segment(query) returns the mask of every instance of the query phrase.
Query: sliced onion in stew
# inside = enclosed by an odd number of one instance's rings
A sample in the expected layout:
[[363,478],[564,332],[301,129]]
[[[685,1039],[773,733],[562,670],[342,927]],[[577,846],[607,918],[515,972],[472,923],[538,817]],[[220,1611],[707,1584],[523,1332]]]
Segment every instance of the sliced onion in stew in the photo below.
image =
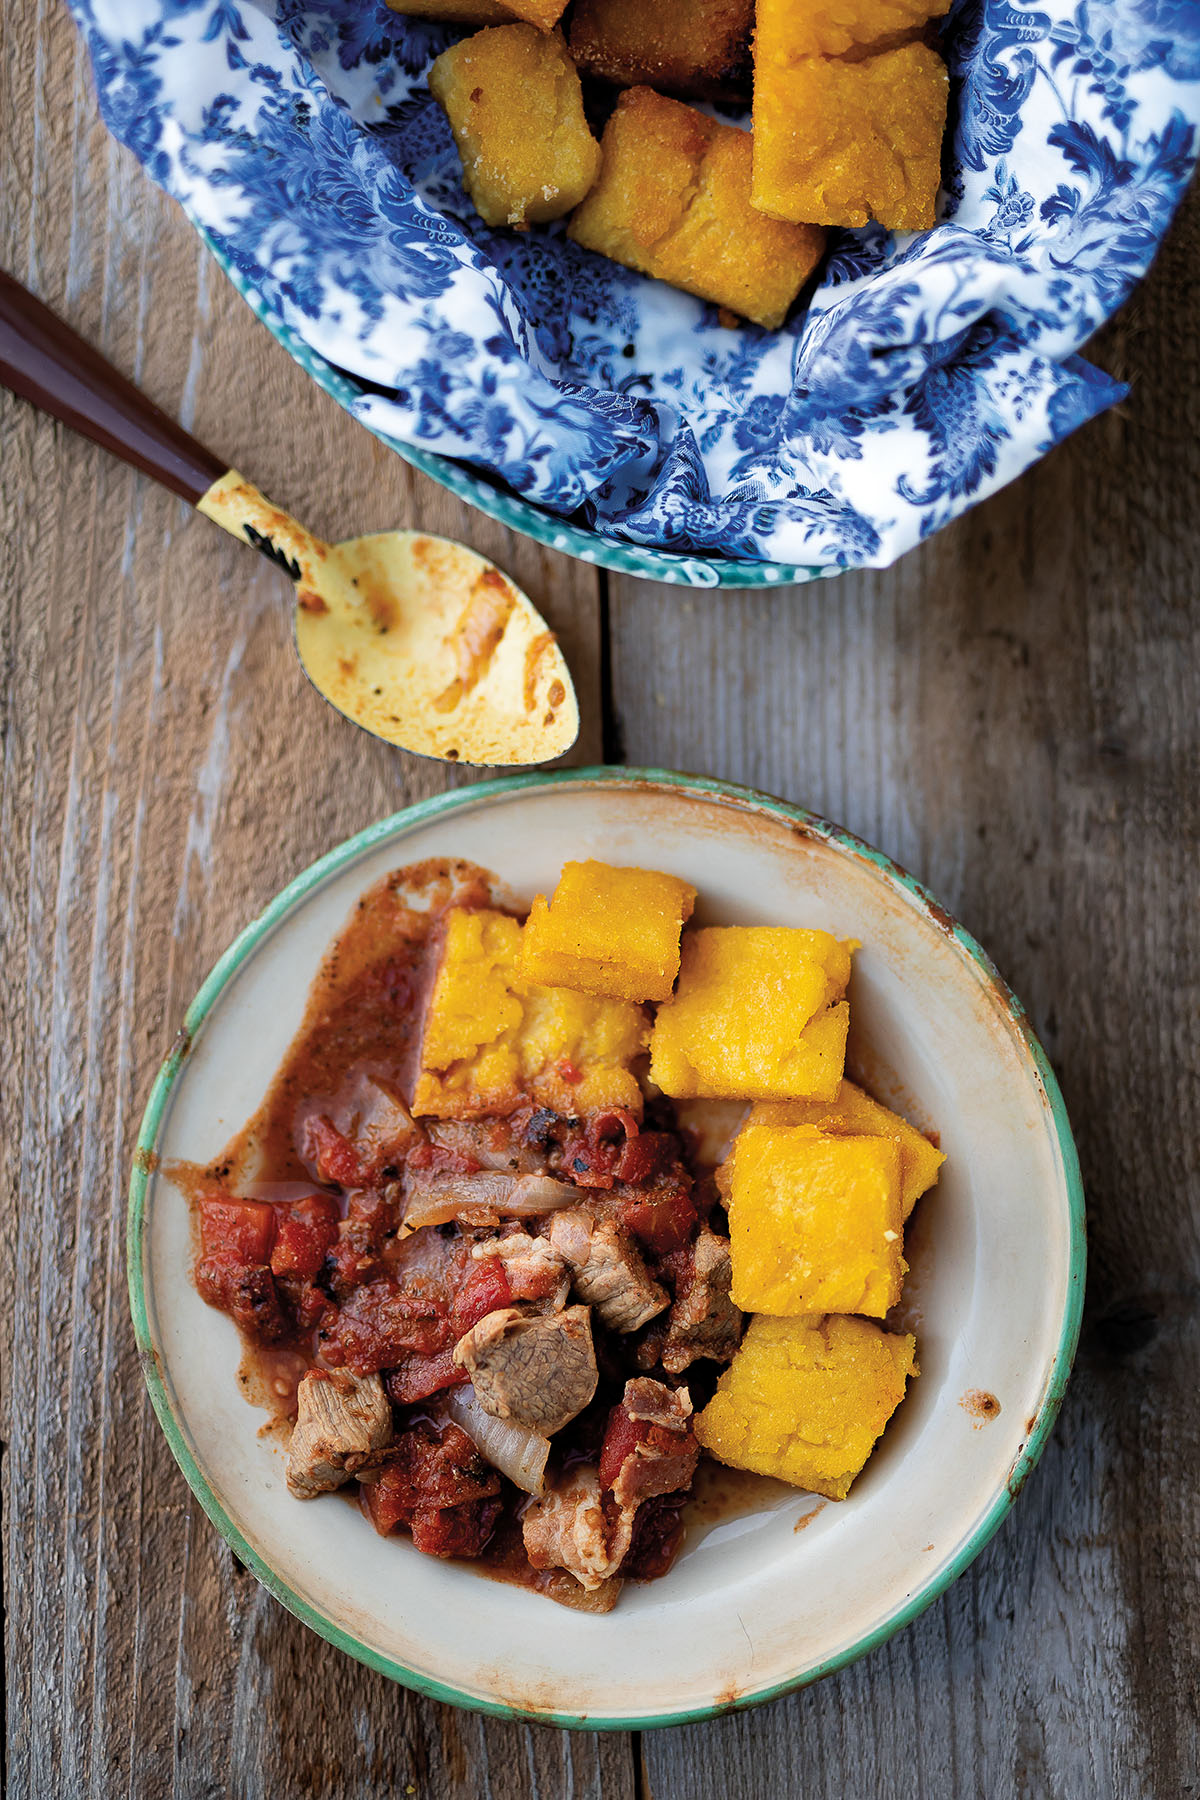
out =
[[470,1384],[452,1390],[442,1398],[442,1408],[471,1439],[480,1453],[495,1468],[527,1493],[537,1495],[544,1492],[546,1464],[550,1448],[549,1439],[530,1429],[497,1419],[485,1411]]
[[404,1226],[406,1231],[465,1218],[470,1222],[482,1222],[484,1215],[525,1218],[534,1217],[577,1203],[578,1193],[574,1186],[540,1174],[519,1176],[492,1171],[471,1174],[441,1173],[408,1178]]

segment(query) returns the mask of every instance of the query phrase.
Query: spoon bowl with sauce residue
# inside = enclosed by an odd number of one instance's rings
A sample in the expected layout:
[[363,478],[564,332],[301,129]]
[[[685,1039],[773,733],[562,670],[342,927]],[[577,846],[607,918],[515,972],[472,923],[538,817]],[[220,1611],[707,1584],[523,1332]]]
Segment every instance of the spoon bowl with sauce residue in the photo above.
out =
[[0,270],[0,381],[19,395],[149,475],[280,567],[296,585],[295,643],[312,686],[337,710],[369,733],[403,749],[432,758],[490,766],[526,766],[550,761],[568,751],[579,732],[578,706],[569,671],[554,636],[527,596],[490,562],[459,543],[413,531],[381,533],[329,544],[316,537],[168,418],[21,285]]

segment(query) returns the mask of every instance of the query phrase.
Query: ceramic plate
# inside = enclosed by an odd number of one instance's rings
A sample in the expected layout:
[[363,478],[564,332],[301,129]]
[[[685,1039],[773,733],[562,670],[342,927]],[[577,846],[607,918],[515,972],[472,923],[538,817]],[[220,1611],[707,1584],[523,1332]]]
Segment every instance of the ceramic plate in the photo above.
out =
[[[909,1621],[962,1571],[1000,1523],[1041,1450],[1061,1399],[1078,1332],[1085,1246],[1078,1165],[1057,1085],[1019,1005],[975,942],[899,867],[820,818],[747,791],[677,775],[612,769],[539,775],[473,785],[422,803],[358,836],[300,876],[236,942],[204,984],[152,1092],[138,1147],[130,1198],[129,1261],[134,1322],[158,1416],[191,1487],[222,1534],[276,1597],[339,1648],[416,1689],[471,1707],[566,1725],[641,1727],[693,1719],[771,1697],[845,1665]],[[286,1494],[282,1451],[257,1433],[263,1418],[239,1395],[237,1331],[192,1289],[187,1205],[160,1170],[173,1159],[210,1161],[256,1106],[301,1019],[308,982],[363,889],[397,866],[436,856],[464,856],[494,870],[525,899],[554,882],[564,859],[591,857],[668,869],[699,886],[702,922],[805,924],[862,940],[850,992],[858,1058],[874,1091],[938,1133],[948,1158],[939,1186],[922,1200],[910,1231],[910,1299],[922,1372],[847,1502],[821,1505],[799,1493],[762,1512],[728,1520],[692,1541],[666,1579],[627,1586],[613,1614],[592,1617],[416,1552],[406,1540],[381,1541],[357,1510],[335,1499],[303,1505]]]

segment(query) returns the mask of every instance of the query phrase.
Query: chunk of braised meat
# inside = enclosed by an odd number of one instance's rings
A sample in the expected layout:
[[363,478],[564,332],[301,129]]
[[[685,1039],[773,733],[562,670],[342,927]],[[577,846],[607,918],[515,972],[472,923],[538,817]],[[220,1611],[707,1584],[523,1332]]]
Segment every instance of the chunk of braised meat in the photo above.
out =
[[528,1506],[521,1521],[525,1552],[532,1567],[541,1570],[557,1568],[568,1570],[587,1591],[594,1591],[615,1576],[632,1542],[633,1513],[606,1504],[598,1471],[590,1464],[579,1464],[564,1472],[547,1492]]
[[621,1402],[610,1413],[600,1457],[599,1471],[601,1484],[621,1507],[635,1508],[648,1499],[689,1488],[695,1473],[700,1450],[692,1424],[692,1402],[686,1388],[674,1389],[643,1376],[629,1379]]
[[549,1228],[550,1243],[570,1267],[573,1287],[582,1300],[593,1306],[602,1320],[613,1331],[624,1334],[636,1331],[669,1305],[669,1296],[664,1288],[650,1277],[641,1255],[626,1232],[610,1219],[595,1219],[582,1209],[569,1209],[554,1215]]
[[195,1269],[195,1282],[202,1299],[230,1315],[244,1332],[259,1343],[272,1343],[287,1335],[290,1325],[270,1268],[276,1225],[274,1208],[265,1203],[218,1195],[202,1198],[198,1204],[200,1254]]
[[317,1369],[303,1376],[297,1390],[297,1418],[290,1443],[286,1478],[290,1492],[305,1500],[333,1490],[378,1459],[392,1440],[394,1416],[378,1374],[360,1380],[350,1374]]
[[363,1486],[363,1501],[376,1529],[385,1536],[401,1524],[410,1528],[415,1546],[424,1553],[439,1556],[476,1557],[482,1553],[494,1531],[501,1508],[499,1477],[457,1425],[420,1421],[398,1436],[385,1464]]
[[476,1243],[471,1250],[472,1259],[481,1262],[497,1261],[502,1265],[513,1302],[545,1302],[547,1310],[557,1310],[565,1305],[569,1294],[570,1280],[565,1259],[545,1236],[533,1236],[518,1228],[503,1236]]
[[587,1407],[595,1392],[598,1377],[589,1310],[576,1305],[557,1313],[528,1315],[513,1307],[490,1313],[461,1338],[454,1351],[455,1360],[468,1372],[481,1406],[494,1417],[527,1427],[549,1438]]
[[666,1321],[666,1331],[661,1350],[661,1364],[668,1374],[681,1374],[697,1360],[706,1359],[724,1363],[731,1359],[741,1338],[744,1316],[730,1298],[732,1270],[729,1241],[704,1226],[680,1260],[681,1266],[676,1275],[675,1297]]
[[693,1410],[690,1394],[687,1386],[673,1387],[659,1381],[642,1377],[632,1377],[627,1383],[621,1405],[631,1418],[677,1433],[687,1433],[690,1429]]

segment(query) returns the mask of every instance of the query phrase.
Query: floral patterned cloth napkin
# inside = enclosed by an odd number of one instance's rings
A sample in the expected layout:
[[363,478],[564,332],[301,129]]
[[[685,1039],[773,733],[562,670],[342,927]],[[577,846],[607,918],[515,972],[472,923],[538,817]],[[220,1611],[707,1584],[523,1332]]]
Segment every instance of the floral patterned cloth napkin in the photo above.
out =
[[70,0],[91,52],[105,121],[188,212],[266,315],[351,379],[351,410],[374,430],[470,464],[550,513],[577,519],[611,539],[696,554],[812,565],[815,572],[888,562],[1011,478],[1126,391],[1075,353],[1145,271],[1192,169],[1200,104],[1200,0],[958,1],[944,27],[953,90],[940,224],[926,235],[836,231],[817,292],[781,333],[721,326],[714,308],[571,245],[558,225],[520,233],[487,230],[464,196],[450,131],[423,78],[431,60],[459,32],[398,17],[373,0]]

